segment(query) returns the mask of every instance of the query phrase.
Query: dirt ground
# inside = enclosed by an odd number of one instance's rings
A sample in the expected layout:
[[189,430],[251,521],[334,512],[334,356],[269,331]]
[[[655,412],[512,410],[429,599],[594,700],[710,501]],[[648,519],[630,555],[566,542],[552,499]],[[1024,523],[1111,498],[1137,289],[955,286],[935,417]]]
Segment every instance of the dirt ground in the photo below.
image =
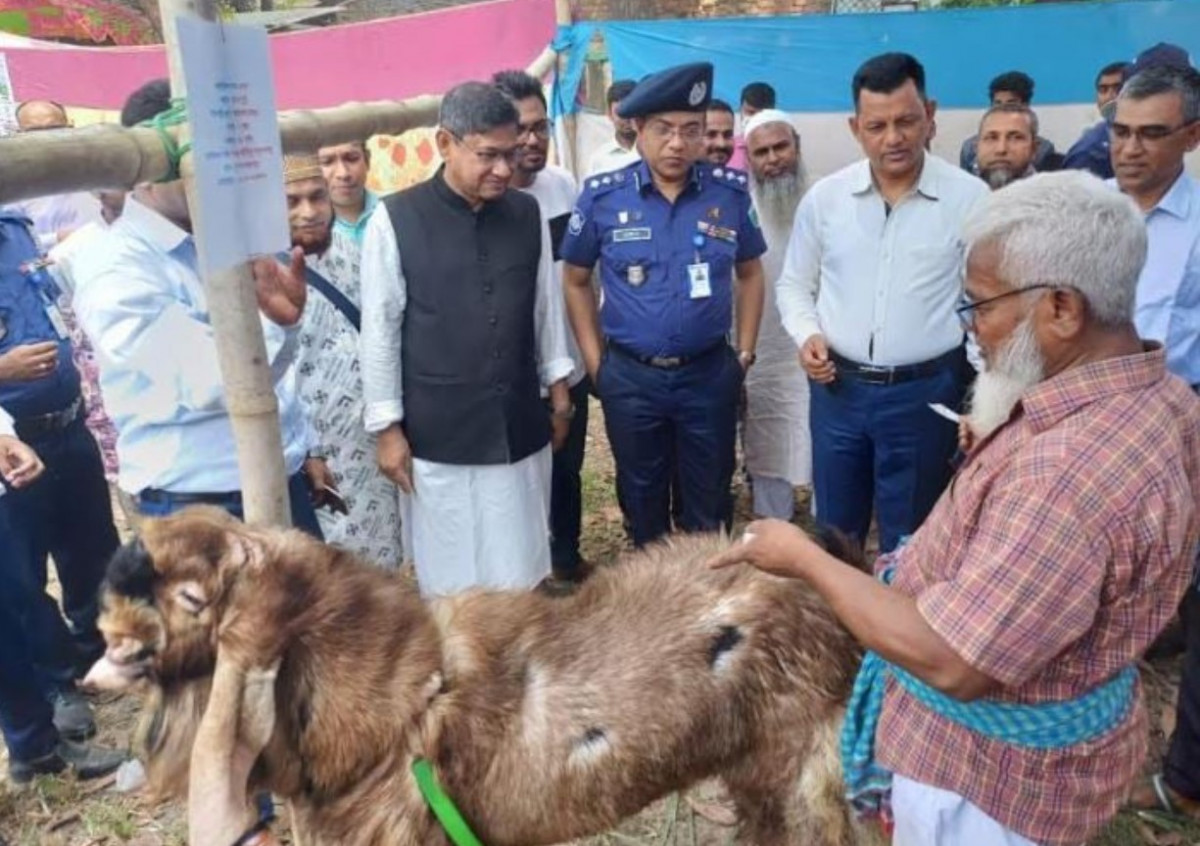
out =
[[[113,777],[94,783],[79,783],[70,778],[45,778],[19,792],[6,779],[6,756],[0,748],[0,846],[62,846],[183,846],[187,840],[182,808],[174,804],[151,808],[135,794],[116,794]],[[645,810],[613,831],[575,844],[579,846],[719,846],[733,843],[733,833],[718,785],[706,782],[684,796],[672,795]],[[613,487],[613,466],[598,407],[593,403],[584,473],[584,556],[595,565],[612,564],[627,548]],[[1181,826],[1163,817],[1148,818],[1126,812],[1092,846],[1200,846],[1200,826]],[[1180,663],[1177,658],[1141,666],[1151,720],[1151,753],[1147,766],[1159,760],[1173,724]],[[99,697],[95,702],[101,733],[97,741],[114,747],[128,744],[140,706],[134,697]],[[738,481],[738,514],[743,521],[748,513],[745,490]],[[286,827],[281,833],[288,842]]]

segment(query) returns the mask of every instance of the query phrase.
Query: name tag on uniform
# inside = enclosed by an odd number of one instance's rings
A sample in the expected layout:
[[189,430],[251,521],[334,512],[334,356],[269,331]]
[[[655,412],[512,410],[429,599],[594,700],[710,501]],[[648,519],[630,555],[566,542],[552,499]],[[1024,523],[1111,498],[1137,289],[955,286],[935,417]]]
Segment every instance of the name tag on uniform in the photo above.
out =
[[705,262],[688,264],[689,288],[689,295],[692,300],[706,298],[712,295],[709,264]]
[[652,239],[652,233],[650,227],[633,227],[631,228],[615,229],[612,233],[612,239],[613,243],[618,243],[634,241],[647,241]]
[[45,312],[51,324],[61,341],[69,338],[69,330],[63,317],[57,305],[52,302],[47,301],[45,304]]

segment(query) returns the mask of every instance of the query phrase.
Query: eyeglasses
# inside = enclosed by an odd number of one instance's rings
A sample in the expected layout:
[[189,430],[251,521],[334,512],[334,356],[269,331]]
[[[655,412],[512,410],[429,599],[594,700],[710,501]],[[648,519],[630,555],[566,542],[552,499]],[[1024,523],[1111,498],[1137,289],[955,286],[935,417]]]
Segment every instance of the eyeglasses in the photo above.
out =
[[520,152],[516,147],[505,150],[489,149],[478,149],[456,133],[446,131],[461,145],[474,154],[478,161],[490,169],[494,169],[502,160],[509,168],[513,168],[520,157]]
[[644,131],[654,140],[664,142],[676,136],[685,143],[695,143],[701,140],[704,134],[704,126],[700,124],[690,124],[680,127],[674,126],[668,123],[656,120],[647,124]]
[[1118,123],[1110,123],[1109,131],[1113,141],[1117,143],[1124,144],[1135,138],[1144,145],[1151,145],[1165,140],[1171,136],[1195,124],[1197,121],[1189,121],[1172,128],[1164,125],[1151,125],[1139,127],[1132,127]]
[[1028,287],[1010,291],[984,300],[972,301],[965,294],[961,299],[962,304],[956,308],[956,314],[964,331],[974,331],[975,326],[976,310],[983,306],[994,303],[1003,299],[1041,289],[1054,289],[1062,286],[1046,284],[1036,284]]
[[531,134],[541,140],[547,140],[551,137],[554,126],[551,120],[542,120],[532,124],[524,124],[518,125],[518,139],[522,138],[528,134]]

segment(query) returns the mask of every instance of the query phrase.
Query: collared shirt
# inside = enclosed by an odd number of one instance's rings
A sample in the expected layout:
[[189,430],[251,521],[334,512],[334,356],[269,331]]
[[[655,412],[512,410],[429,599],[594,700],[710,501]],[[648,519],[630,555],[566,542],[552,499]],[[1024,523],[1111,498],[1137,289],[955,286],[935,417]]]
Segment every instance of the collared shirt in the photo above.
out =
[[984,182],[927,153],[920,177],[913,191],[890,209],[875,185],[868,161],[861,161],[818,181],[802,199],[789,243],[783,272],[777,283],[778,303],[785,328],[799,347],[812,335],[822,333],[833,350],[852,361],[895,367],[933,359],[963,343],[963,332],[955,312],[963,292],[964,248],[959,232],[972,207],[989,193]]
[[1200,385],[1200,181],[1184,172],[1159,202],[1145,217],[1148,239],[1147,259],[1139,278],[1136,295],[1135,321],[1139,334],[1144,338],[1165,343],[1169,369],[1193,386]]
[[[400,252],[391,218],[385,205],[381,205],[371,214],[362,253],[362,329],[360,346],[365,402],[365,424],[368,431],[376,432],[404,419],[402,371],[402,350],[404,313],[407,305],[407,291]],[[553,296],[553,252],[547,225],[542,225],[542,247],[536,283],[535,331],[538,349],[539,375],[543,385],[548,387],[568,376],[573,366],[566,344],[566,324],[561,297]]]
[[[1171,618],[1188,582],[1200,529],[1196,507],[1200,494],[1200,401],[1182,381],[1166,372],[1164,351],[1152,344],[1147,351],[1070,368],[1027,391],[1010,421],[972,453],[921,528],[897,555],[893,588],[915,599],[921,616],[965,661],[1001,684],[989,697],[1003,701],[1034,703],[1075,699],[1137,660]],[[1062,749],[1034,750],[987,739],[929,710],[895,683],[890,681],[876,737],[878,760],[899,775],[962,795],[1005,826],[1040,844],[1084,843],[1121,807],[1141,766],[1147,746],[1146,716],[1139,687],[1134,707],[1119,726],[1095,740]]]
[[0,356],[19,346],[49,342],[58,343],[56,369],[41,378],[20,382],[0,383],[0,402],[18,419],[61,411],[69,407],[80,395],[80,376],[73,362],[71,344],[56,304],[57,287],[48,271],[44,267],[24,264],[40,258],[27,219],[7,211],[0,215],[0,254],[18,266],[0,268]]
[[365,234],[369,218],[379,202],[378,196],[370,191],[365,191],[364,198],[364,207],[356,222],[352,223],[335,214],[334,230],[350,237],[357,245],[361,247]]
[[100,201],[89,192],[74,192],[65,194],[34,198],[18,203],[13,207],[32,220],[40,249],[47,251],[59,243],[59,233],[80,228],[90,223],[103,224]]
[[[118,431],[119,485],[130,494],[152,487],[178,493],[231,492],[241,487],[232,428],[192,235],[130,197],[121,218],[110,227],[106,237],[88,244],[74,257],[75,311],[99,358],[103,397]],[[262,317],[266,346],[279,407],[287,472],[299,471],[311,442],[292,368],[297,329],[285,329]]]
[[[655,188],[648,164],[641,162],[624,170],[587,180],[560,250],[565,261],[580,267],[591,267],[599,260],[603,301],[600,316],[603,333],[610,340],[646,356],[691,356],[715,345],[729,333],[732,320],[732,292],[735,264],[762,257],[767,247],[750,200],[746,174],[704,163],[695,164],[686,185],[672,204]],[[698,296],[690,267],[705,266],[709,295]]]
[[641,159],[640,154],[635,146],[631,148],[622,147],[614,138],[595,151],[588,159],[586,173],[588,177],[619,170]]
[[1086,130],[1080,138],[1069,149],[1064,158],[1062,169],[1076,169],[1087,170],[1102,179],[1111,179],[1114,175],[1111,159],[1109,126],[1106,121],[1102,120]]
[[0,407],[0,435],[15,437],[15,431],[13,423],[13,419],[4,408]]

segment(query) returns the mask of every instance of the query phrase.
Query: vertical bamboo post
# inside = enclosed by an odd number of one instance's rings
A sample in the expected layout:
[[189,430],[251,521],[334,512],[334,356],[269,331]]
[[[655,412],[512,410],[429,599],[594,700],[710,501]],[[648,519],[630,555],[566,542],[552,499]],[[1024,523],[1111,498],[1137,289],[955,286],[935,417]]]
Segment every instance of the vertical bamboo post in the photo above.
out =
[[[245,521],[290,526],[290,513],[278,405],[270,373],[251,267],[247,262],[225,271],[206,268],[201,258],[205,290],[237,451]],[[173,96],[186,98],[187,86],[180,53],[176,20],[189,15],[210,21],[217,21],[217,0],[159,0]],[[199,211],[204,200],[196,188],[189,156],[181,166],[197,245],[203,245],[206,234],[201,228]]]

